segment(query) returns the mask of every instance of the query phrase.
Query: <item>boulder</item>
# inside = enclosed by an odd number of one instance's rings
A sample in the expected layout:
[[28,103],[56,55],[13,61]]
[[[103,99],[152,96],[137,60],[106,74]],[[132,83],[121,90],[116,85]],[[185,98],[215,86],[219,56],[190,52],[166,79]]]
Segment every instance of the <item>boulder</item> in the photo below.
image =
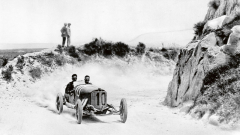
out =
[[212,20],[209,20],[204,26],[204,30],[202,31],[205,31],[207,29],[217,29],[222,28],[224,20],[225,20],[227,16],[225,15],[222,16],[217,18],[216,18]]
[[235,26],[230,30],[234,31],[230,34],[229,39],[227,45],[222,46],[221,50],[225,53],[229,55],[235,55],[236,53],[240,53],[240,25],[236,25],[238,26]]
[[221,50],[220,52],[220,47],[216,45],[216,37],[214,33],[211,33],[208,35],[200,41],[196,43],[192,43],[190,44],[185,48],[181,50],[178,59],[174,73],[172,81],[169,83],[167,95],[165,99],[164,103],[169,106],[175,107],[183,103],[184,101],[193,100],[196,98],[199,93],[201,89],[203,84],[203,80],[207,72],[213,68],[217,66],[226,62],[227,61],[226,56]]

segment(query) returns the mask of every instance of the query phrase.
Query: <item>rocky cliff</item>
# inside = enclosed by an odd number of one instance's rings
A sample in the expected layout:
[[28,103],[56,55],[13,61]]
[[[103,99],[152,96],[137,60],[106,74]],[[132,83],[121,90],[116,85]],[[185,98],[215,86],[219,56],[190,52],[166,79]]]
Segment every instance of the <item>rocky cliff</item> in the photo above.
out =
[[[216,0],[209,2],[220,2],[215,4],[215,6],[210,6],[207,14],[205,19],[209,21],[205,24],[213,27],[211,27],[212,30],[203,38],[199,40],[196,40],[190,43],[180,52],[174,73],[172,81],[169,83],[168,92],[164,102],[166,105],[174,107],[178,106],[184,102],[190,100],[196,100],[198,96],[202,96],[201,91],[204,85],[204,80],[209,72],[213,69],[215,70],[222,65],[227,65],[231,61],[232,63],[232,56],[240,53],[239,48],[240,42],[240,24],[232,22],[228,24],[226,20],[229,16],[234,15],[240,10],[239,3],[240,5],[240,0]],[[227,43],[219,44],[219,39],[227,39]],[[235,22],[240,20],[238,17],[233,17]],[[219,34],[219,33],[224,33],[225,30],[227,30],[229,34]],[[214,76],[210,76],[210,78],[215,78]],[[226,24],[222,25],[223,21]],[[226,27],[227,25],[232,27]]]
[[205,17],[205,21],[211,20],[215,18],[217,18],[224,15],[231,16],[235,16],[238,12],[239,14],[240,8],[240,0],[211,0],[209,4],[209,8],[207,13]]
[[204,39],[195,43],[193,43],[189,44],[186,48],[182,49],[179,55],[178,61],[174,73],[173,78],[169,85],[168,90],[167,96],[165,100],[165,104],[174,107],[179,105],[185,101],[190,100],[194,100],[197,96],[199,93],[201,89],[203,84],[203,80],[207,72],[213,68],[217,66],[226,62],[227,60],[227,56],[221,51],[221,47],[217,46],[216,43],[216,38],[214,33],[210,33],[212,34],[207,35]]

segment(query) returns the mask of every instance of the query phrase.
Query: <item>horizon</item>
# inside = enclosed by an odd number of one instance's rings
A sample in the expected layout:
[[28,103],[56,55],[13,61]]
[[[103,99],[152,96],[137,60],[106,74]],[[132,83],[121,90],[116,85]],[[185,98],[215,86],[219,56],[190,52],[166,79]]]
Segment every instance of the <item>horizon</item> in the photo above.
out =
[[[25,47],[35,48],[38,46],[25,46],[27,44],[61,44],[60,30],[65,22],[71,22],[72,40],[73,45],[78,44],[84,44],[90,42],[94,38],[101,38],[107,41],[117,42],[119,41],[129,44],[133,40],[142,35],[157,33],[161,33],[151,38],[142,36],[139,40],[145,44],[149,44],[149,39],[154,45],[169,42],[184,45],[186,45],[193,36],[192,26],[196,23],[203,20],[207,10],[209,0],[197,1],[199,0],[184,0],[180,1],[174,0],[143,0],[139,1],[131,0],[124,0],[120,1],[114,0],[107,0],[99,1],[95,0],[85,1],[79,1],[75,0],[71,1],[61,0],[45,1],[31,0],[24,0],[20,1],[16,0],[10,0],[6,1],[0,0],[1,9],[0,16],[2,18],[0,21],[0,27],[2,32],[0,33],[1,39],[0,48],[19,48]],[[184,32],[185,37],[178,37],[184,34],[173,34],[180,30],[188,30]],[[175,31],[167,36],[160,34],[166,31]],[[20,44],[24,46],[16,46],[12,44]],[[174,42],[170,41],[170,39],[175,40]]]

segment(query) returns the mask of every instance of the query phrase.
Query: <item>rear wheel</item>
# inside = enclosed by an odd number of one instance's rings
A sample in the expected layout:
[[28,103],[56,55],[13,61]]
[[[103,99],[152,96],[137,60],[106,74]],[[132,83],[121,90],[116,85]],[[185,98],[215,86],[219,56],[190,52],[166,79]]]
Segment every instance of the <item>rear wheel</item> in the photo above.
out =
[[125,98],[123,98],[122,100],[121,98],[120,107],[120,117],[123,123],[125,123],[127,119],[127,103]]
[[56,105],[57,113],[60,114],[62,113],[63,109],[63,97],[61,93],[58,93],[56,100]]
[[83,111],[81,100],[78,99],[76,103],[76,113],[77,123],[80,124],[81,124],[82,121]]

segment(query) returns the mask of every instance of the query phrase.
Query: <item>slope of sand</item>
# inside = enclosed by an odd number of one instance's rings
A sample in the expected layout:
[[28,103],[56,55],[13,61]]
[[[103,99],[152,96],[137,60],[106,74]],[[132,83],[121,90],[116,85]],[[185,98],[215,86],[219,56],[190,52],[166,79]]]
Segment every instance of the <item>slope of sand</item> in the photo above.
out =
[[[161,134],[166,135],[199,135],[197,134],[214,135],[239,134],[240,130],[219,127],[207,123],[202,120],[197,120],[192,118],[184,113],[180,113],[179,109],[173,109],[162,105],[161,103],[166,95],[168,84],[172,77],[172,75],[165,75],[161,73],[166,71],[171,67],[166,67],[162,68],[160,73],[156,72],[154,67],[149,68],[144,68],[139,65],[131,66],[127,68],[115,65],[116,66],[109,66],[93,63],[89,63],[80,67],[68,66],[58,69],[52,73],[44,76],[35,83],[27,85],[23,85],[23,83],[1,84],[0,99],[0,135],[40,135],[44,134],[48,135],[59,134],[57,135],[78,134],[83,134],[94,135],[98,134],[113,135],[121,135],[126,134],[133,135],[157,135]],[[98,116],[84,117],[81,125],[77,124],[74,114],[74,110],[69,109],[65,107],[63,113],[59,115],[55,113],[55,97],[58,92],[64,92],[65,84],[71,80],[70,75],[77,72],[78,76],[78,80],[80,80],[87,74],[91,76],[91,82],[108,91],[108,103],[118,106],[122,97],[127,98],[128,110],[128,118],[126,123],[124,124],[120,122],[120,117],[116,115],[112,116]]]

